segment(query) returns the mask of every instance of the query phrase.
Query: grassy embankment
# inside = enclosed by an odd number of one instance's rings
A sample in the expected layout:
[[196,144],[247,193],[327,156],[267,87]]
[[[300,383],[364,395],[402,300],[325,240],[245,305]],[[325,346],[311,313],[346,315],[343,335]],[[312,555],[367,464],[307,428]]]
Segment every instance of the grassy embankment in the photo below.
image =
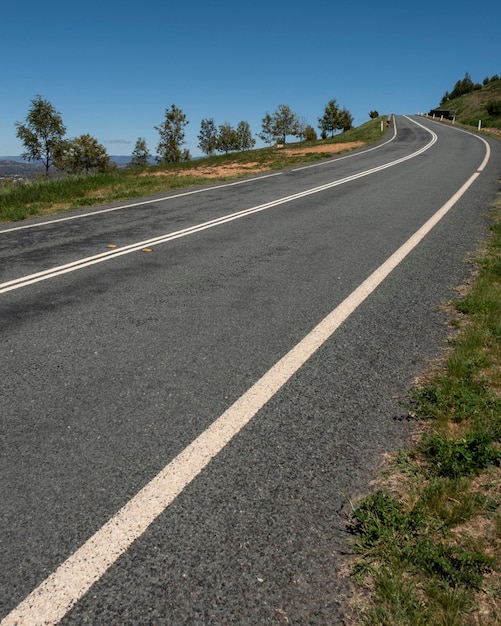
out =
[[[39,215],[53,214],[64,210],[113,202],[201,184],[209,184],[219,181],[243,176],[243,170],[250,172],[279,169],[301,163],[317,161],[332,156],[333,149],[346,142],[372,143],[381,138],[381,118],[327,140],[310,143],[306,142],[287,144],[287,151],[275,148],[266,148],[238,153],[232,153],[183,163],[149,167],[145,170],[129,169],[114,170],[107,173],[67,177],[62,179],[40,179],[21,185],[0,185],[0,222],[16,221]],[[201,167],[224,170],[218,175],[205,176],[200,171]],[[312,146],[325,146],[325,151],[306,154],[300,150]],[[235,170],[236,174],[231,172],[231,165]]]
[[354,546],[357,557],[354,573],[362,593],[356,608],[357,624],[396,626],[418,626],[479,624],[490,626],[501,624],[501,240],[501,199],[494,211],[490,238],[476,258],[474,275],[465,297],[454,304],[451,322],[452,333],[444,363],[429,374],[410,394],[410,410],[421,425],[419,441],[411,451],[401,451],[379,483],[380,489],[359,502],[353,513]]
[[501,100],[501,79],[490,81],[479,90],[468,94],[464,96],[447,101],[442,106],[455,112],[456,116],[456,121],[460,124],[477,128],[480,119],[483,127],[492,128],[501,130],[501,116],[490,116],[486,108],[489,102]]

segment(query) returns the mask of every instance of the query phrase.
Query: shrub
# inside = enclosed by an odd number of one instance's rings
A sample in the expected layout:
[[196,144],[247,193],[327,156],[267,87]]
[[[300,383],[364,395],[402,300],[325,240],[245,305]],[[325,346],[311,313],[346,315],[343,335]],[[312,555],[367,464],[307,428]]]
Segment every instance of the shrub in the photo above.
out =
[[491,100],[493,101],[489,101],[486,105],[486,109],[489,115],[493,117],[500,117],[501,115],[501,101],[499,100]]
[[499,465],[501,461],[501,452],[495,449],[491,435],[485,432],[471,431],[460,439],[443,437],[436,433],[427,435],[423,439],[419,448],[430,465],[430,472],[434,475],[451,478],[463,476],[476,475],[491,465]]

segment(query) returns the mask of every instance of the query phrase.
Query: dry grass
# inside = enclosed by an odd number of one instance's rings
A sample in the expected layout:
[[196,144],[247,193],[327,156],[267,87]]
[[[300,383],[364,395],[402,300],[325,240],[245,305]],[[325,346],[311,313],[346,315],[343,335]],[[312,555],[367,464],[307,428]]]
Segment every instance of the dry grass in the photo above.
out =
[[[224,177],[232,177],[241,176],[268,171],[270,168],[257,162],[251,162],[243,163],[236,162],[232,163],[225,163],[214,165],[202,165],[184,170],[176,171],[176,176],[192,176],[210,179],[216,179]],[[304,156],[310,154],[322,154],[328,156],[334,155],[338,153],[358,148],[364,145],[363,141],[343,142],[341,143],[306,146],[298,148],[276,147],[282,156],[292,157]],[[171,170],[144,171],[140,176],[151,176],[155,177],[172,176],[173,174]]]

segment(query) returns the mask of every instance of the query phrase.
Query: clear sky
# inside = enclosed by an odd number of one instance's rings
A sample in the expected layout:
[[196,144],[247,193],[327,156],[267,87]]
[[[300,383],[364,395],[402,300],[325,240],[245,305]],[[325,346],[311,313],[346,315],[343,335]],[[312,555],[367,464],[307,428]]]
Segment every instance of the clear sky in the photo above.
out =
[[23,149],[16,136],[15,121],[24,122],[31,100],[38,94],[50,101],[62,116],[69,138],[89,133],[104,145],[110,155],[130,155],[139,136],[145,138],[151,153],[155,154],[159,136],[154,127],[163,122],[166,109],[175,104],[187,115],[186,146],[194,156],[201,154],[197,146],[201,119],[213,117],[217,125],[227,122],[235,126],[242,120],[248,121],[254,135],[261,131],[261,121],[266,112],[272,113],[283,103],[317,129],[317,122],[330,98],[352,113],[356,127],[369,120],[368,112],[407,114],[424,112],[439,105],[442,95],[468,72],[475,83],[501,72],[501,1],[486,0],[480,5],[464,0],[424,3],[392,0],[383,2],[319,0],[256,0],[246,3],[224,0],[88,0],[84,3],[58,0],[9,2],[0,10],[0,27],[3,56],[0,91],[0,155],[19,155]]

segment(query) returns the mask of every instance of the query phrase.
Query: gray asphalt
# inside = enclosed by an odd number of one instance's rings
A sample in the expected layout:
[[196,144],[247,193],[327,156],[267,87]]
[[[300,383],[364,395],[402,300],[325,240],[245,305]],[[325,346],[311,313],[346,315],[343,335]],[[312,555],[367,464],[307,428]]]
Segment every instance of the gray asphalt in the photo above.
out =
[[[419,156],[380,172],[196,234],[153,247],[151,253],[137,252],[0,295],[1,348],[0,563],[0,616],[5,616],[44,579],[379,266],[455,193],[478,167],[486,150],[478,138],[421,118],[417,120],[439,135],[436,144]],[[440,307],[470,273],[466,257],[486,234],[488,208],[500,186],[501,143],[489,140],[493,154],[485,171],[451,211],[306,364],[205,469],[147,531],[67,615],[62,624],[345,624],[345,601],[352,592],[349,581],[338,574],[350,549],[346,526],[350,502],[369,490],[386,454],[409,444],[415,425],[400,404],[419,372],[442,351],[448,328]],[[107,244],[128,245],[296,193],[402,158],[429,143],[430,134],[404,117],[397,116],[398,138],[377,149],[316,167],[188,195],[170,192],[164,200],[81,219],[10,232],[13,224],[0,226],[0,283],[107,250]]]

